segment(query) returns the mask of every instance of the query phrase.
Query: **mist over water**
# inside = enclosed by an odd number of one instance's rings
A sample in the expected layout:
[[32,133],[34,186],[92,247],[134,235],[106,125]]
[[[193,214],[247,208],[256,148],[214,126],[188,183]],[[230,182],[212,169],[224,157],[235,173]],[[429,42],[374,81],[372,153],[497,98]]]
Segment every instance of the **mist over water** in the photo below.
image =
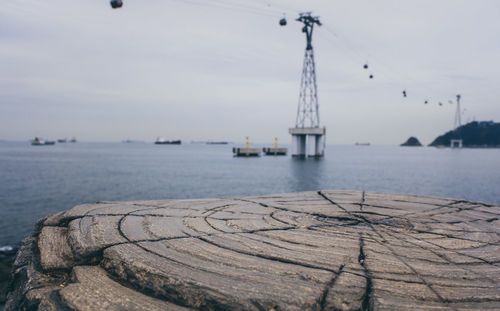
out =
[[231,149],[232,145],[185,144],[180,146],[145,143],[95,143],[57,144],[53,146],[31,146],[25,142],[0,142],[0,246],[17,246],[23,238],[30,233],[36,220],[45,216],[80,204],[101,201],[113,201],[200,198],[212,197],[254,195],[327,189],[347,189],[397,193],[407,193],[500,203],[500,149],[439,149],[426,147],[418,148],[391,146],[355,146],[339,145],[327,146],[325,158],[319,159],[297,159],[290,157],[233,158]]

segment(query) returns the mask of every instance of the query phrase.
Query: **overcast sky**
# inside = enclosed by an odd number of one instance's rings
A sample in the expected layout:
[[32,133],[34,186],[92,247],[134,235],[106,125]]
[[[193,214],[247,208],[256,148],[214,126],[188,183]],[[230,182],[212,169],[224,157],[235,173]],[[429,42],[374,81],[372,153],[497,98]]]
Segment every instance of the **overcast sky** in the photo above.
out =
[[[313,43],[316,57],[321,125],[327,127],[327,144],[352,144],[357,141],[375,144],[399,144],[413,134],[426,144],[453,126],[455,106],[449,103],[459,92],[462,96],[463,120],[500,120],[500,0],[355,0],[351,1],[311,0],[124,0],[124,7],[113,11],[106,0],[69,1],[65,0],[3,0],[0,9],[0,139],[27,140],[35,136],[51,139],[74,136],[85,141],[119,141],[125,138],[152,141],[159,135],[167,139],[244,141],[245,135],[255,142],[271,143],[275,136],[285,143],[292,141],[287,131],[295,122],[305,41],[300,23],[293,21],[299,11],[310,11],[319,16],[325,26],[315,29]],[[277,25],[284,12],[289,21],[285,28]],[[408,97],[403,99],[402,90],[407,90]],[[365,62],[369,63],[369,70],[362,69]]]

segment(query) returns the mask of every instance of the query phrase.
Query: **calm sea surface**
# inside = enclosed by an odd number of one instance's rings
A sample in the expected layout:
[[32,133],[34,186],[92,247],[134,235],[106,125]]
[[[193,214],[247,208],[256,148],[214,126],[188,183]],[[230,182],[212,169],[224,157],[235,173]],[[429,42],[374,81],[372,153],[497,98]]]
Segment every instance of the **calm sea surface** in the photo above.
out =
[[349,189],[395,193],[408,193],[457,198],[494,203],[500,203],[500,149],[465,149],[459,150],[386,146],[328,146],[325,158],[304,160],[285,157],[234,158],[231,151],[232,145],[206,145],[202,144],[168,145],[154,145],[150,143],[95,143],[57,144],[53,146],[32,146],[24,142],[0,142],[0,248],[8,245],[16,247],[24,237],[30,233],[36,220],[46,215],[70,208],[78,204],[118,200],[177,199],[264,194],[325,189]]

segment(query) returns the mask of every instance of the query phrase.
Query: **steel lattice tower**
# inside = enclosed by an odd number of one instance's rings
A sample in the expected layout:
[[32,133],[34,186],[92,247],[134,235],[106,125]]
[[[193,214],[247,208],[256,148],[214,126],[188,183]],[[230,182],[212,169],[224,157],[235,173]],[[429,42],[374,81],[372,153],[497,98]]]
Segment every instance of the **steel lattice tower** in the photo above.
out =
[[321,27],[321,23],[318,17],[311,16],[311,13],[301,13],[299,17],[296,20],[304,24],[302,30],[306,35],[306,46],[302,73],[299,99],[296,123],[296,128],[301,128],[308,127],[315,128],[319,127],[320,122],[319,115],[319,108],[317,94],[316,74],[314,56],[314,50],[312,44],[312,37],[315,23],[316,24]]
[[315,68],[314,53],[312,42],[312,37],[315,24],[321,26],[320,18],[311,16],[311,13],[301,13],[296,20],[304,24],[302,32],[306,34],[306,46],[302,73],[299,100],[295,127],[288,130],[292,137],[292,156],[297,157],[324,157],[326,128],[320,128],[319,109],[317,94],[316,72]]
[[454,130],[456,130],[462,125],[461,122],[461,114],[460,103],[461,95],[456,95],[457,101],[457,108],[455,116],[454,126]]
[[454,125],[454,134],[451,140],[450,141],[450,147],[453,148],[462,148],[463,144],[463,141],[460,128],[462,124],[461,123],[461,112],[460,103],[461,95],[457,94],[459,95],[456,95],[457,101],[457,108],[455,116]]

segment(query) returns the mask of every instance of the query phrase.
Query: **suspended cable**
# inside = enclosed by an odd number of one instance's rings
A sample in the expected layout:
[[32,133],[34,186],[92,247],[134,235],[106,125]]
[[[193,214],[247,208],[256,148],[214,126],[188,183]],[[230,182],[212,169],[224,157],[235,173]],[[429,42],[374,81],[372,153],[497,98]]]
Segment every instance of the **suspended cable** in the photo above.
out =
[[[359,59],[358,61],[360,64],[362,59],[370,59],[370,63],[378,65],[385,68],[387,72],[395,77],[398,82],[403,81],[410,81],[414,85],[418,85],[416,89],[420,88],[425,93],[429,93],[433,94],[438,93],[436,90],[432,90],[427,86],[422,86],[422,83],[407,75],[395,69],[391,66],[381,61],[372,55],[368,53],[364,54],[350,42],[350,40],[340,35],[334,31],[327,25],[323,27],[329,34],[343,44],[345,48],[349,50],[354,54],[358,55]],[[373,79],[373,74],[370,74],[369,78]],[[425,99],[424,104],[426,104],[430,101],[426,100]],[[364,68],[367,64],[362,67]]]
[[[326,31],[325,36],[321,36],[331,43],[337,48],[343,49],[350,58],[357,63],[362,65],[362,69],[369,69],[368,79],[375,79],[375,72],[372,70],[376,68],[378,76],[383,76],[387,73],[400,83],[404,81],[416,86],[409,89],[419,89],[427,94],[435,94],[439,92],[424,85],[419,81],[415,80],[414,78],[395,69],[390,65],[382,61],[373,55],[362,51],[345,36],[340,35],[327,25],[323,27]],[[246,13],[262,16],[275,18],[279,15],[288,13],[286,12],[301,13],[297,9],[282,4],[276,5],[272,0],[255,0],[250,2],[242,0],[210,0],[206,1],[190,0],[170,0],[177,2],[197,6],[210,7],[214,8]],[[111,0],[112,8],[121,7],[121,0]],[[278,21],[281,26],[285,26],[287,23],[285,16]],[[422,101],[425,105],[431,102],[428,96]],[[404,98],[409,97],[405,88],[402,92]],[[442,107],[442,101],[437,101],[438,105]],[[371,66],[368,66],[368,58],[370,61]],[[381,73],[379,68],[383,68]],[[419,92],[411,92],[414,94]]]
[[217,8],[229,10],[237,12],[237,11],[246,13],[275,18],[276,14],[270,12],[266,12],[261,10],[250,8],[246,6],[230,5],[224,3],[219,0],[202,1],[190,0],[169,0],[174,1],[180,3],[190,4],[190,5],[206,7]]

